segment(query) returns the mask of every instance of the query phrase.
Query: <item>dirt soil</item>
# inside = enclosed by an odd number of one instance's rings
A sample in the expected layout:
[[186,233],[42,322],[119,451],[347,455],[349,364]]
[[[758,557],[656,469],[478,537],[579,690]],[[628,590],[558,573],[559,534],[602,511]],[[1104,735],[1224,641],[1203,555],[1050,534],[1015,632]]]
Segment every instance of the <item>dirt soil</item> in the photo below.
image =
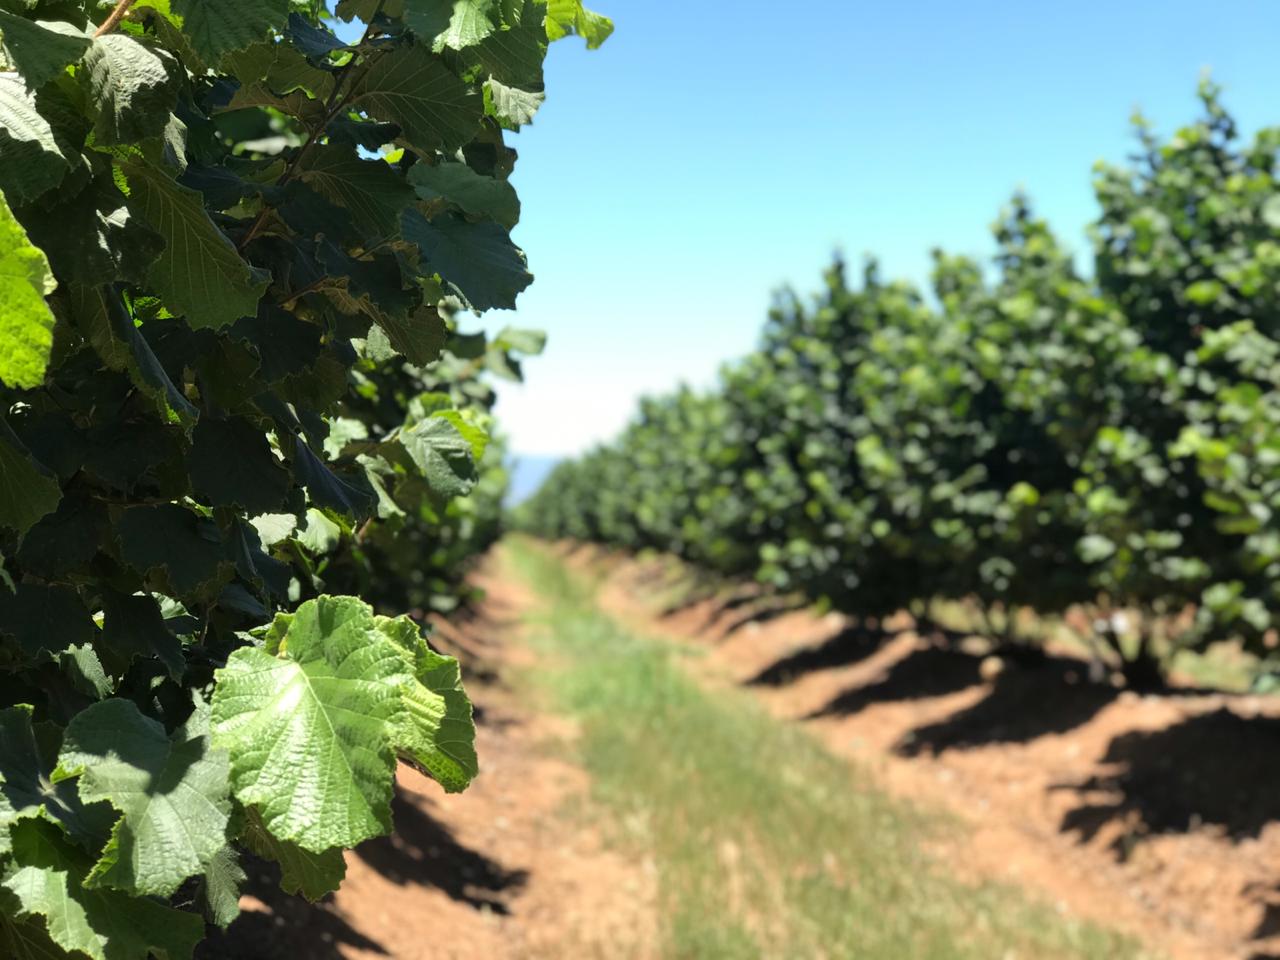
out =
[[250,882],[239,920],[201,949],[202,960],[555,960],[609,958],[648,960],[656,955],[655,877],[652,868],[607,850],[596,832],[571,815],[584,802],[589,785],[585,772],[560,757],[573,732],[555,718],[531,711],[510,690],[505,676],[529,654],[518,638],[520,614],[533,600],[516,586],[484,571],[479,578],[488,595],[480,615],[460,630],[438,625],[436,646],[461,658],[466,685],[477,706],[478,744],[483,771],[466,794],[448,796],[434,783],[402,765],[394,808],[397,835],[368,842],[347,856],[347,877],[338,894],[315,906],[278,893],[278,876],[267,863],[247,864]]
[[1280,953],[1280,703],[1274,698],[1224,695],[1185,688],[1145,697],[1089,681],[1087,664],[1056,650],[1042,662],[1015,664],[966,652],[962,638],[920,636],[907,616],[868,625],[800,610],[753,621],[751,602],[708,600],[665,614],[655,606],[657,567],[579,547],[566,553],[577,566],[609,570],[601,592],[603,606],[632,625],[704,648],[697,672],[710,682],[748,686],[775,715],[809,725],[835,752],[855,759],[893,793],[931,807],[949,809],[967,826],[937,844],[936,856],[960,874],[1010,882],[1056,905],[1062,912],[1128,931],[1153,952],[1179,960],[1278,960]]

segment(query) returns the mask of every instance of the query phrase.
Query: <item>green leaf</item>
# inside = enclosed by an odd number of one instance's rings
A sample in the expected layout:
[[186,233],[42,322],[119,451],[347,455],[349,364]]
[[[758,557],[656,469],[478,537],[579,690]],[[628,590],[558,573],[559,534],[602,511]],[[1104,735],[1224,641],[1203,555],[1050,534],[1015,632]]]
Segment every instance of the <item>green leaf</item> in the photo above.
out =
[[283,508],[291,488],[290,476],[273,452],[263,430],[243,418],[214,419],[206,416],[201,418],[194,431],[188,463],[193,489],[198,496],[215,506],[238,506],[249,514],[268,513]]
[[66,953],[50,939],[42,920],[37,918],[17,923],[0,910],[0,955],[13,960],[66,960]]
[[102,599],[104,616],[102,636],[104,655],[117,673],[123,674],[134,659],[156,657],[167,669],[170,676],[176,680],[180,680],[186,670],[186,661],[181,642],[166,624],[161,608],[155,599],[148,595],[126,595],[111,591],[105,591]]
[[414,191],[391,165],[382,159],[362,160],[349,148],[331,145],[312,151],[297,176],[323,197],[350,211],[357,227],[374,239],[388,238],[398,235],[400,215],[414,199]]
[[405,0],[405,21],[418,37],[430,42],[436,52],[446,48],[460,50],[478,43],[495,30],[495,0]]
[[167,503],[126,508],[122,513],[117,528],[122,559],[142,574],[154,574],[173,596],[183,596],[207,591],[216,583],[229,577],[229,561],[215,525],[181,506]]
[[533,93],[541,93],[544,81],[543,69],[548,43],[545,26],[546,5],[530,0],[523,5],[523,12],[518,23],[508,23],[503,29],[496,31],[473,50],[467,51],[466,57],[477,59],[492,80]]
[[13,828],[13,862],[0,886],[13,900],[12,906],[5,904],[6,911],[21,919],[41,917],[53,942],[66,951],[79,953],[95,960],[149,960],[153,952],[172,960],[190,958],[197,943],[204,937],[204,924],[199,916],[167,907],[154,900],[132,897],[110,890],[88,889],[83,881],[89,865],[86,857],[59,837],[55,826],[38,821],[26,821]]
[[453,204],[472,217],[492,219],[509,230],[516,226],[520,215],[520,204],[514,188],[509,182],[481,175],[462,162],[444,162],[434,166],[426,163],[418,163],[409,171],[408,180],[421,200],[442,200]]
[[342,51],[349,49],[332,31],[322,26],[316,26],[298,13],[290,13],[285,36],[295,48],[306,56],[320,62],[326,59],[330,53]]
[[304,526],[298,531],[296,538],[299,544],[310,553],[317,556],[327,554],[341,541],[342,528],[321,511],[310,507],[306,513]]
[[113,819],[109,808],[104,805],[85,807],[72,784],[53,784],[51,778],[55,764],[54,751],[38,738],[32,724],[32,708],[26,704],[0,710],[0,853],[8,853],[10,846],[10,826],[22,819],[41,817],[56,824],[81,846],[92,848],[101,843]]
[[11,636],[30,658],[37,659],[44,654],[56,654],[75,646],[84,646],[92,643],[96,635],[96,627],[74,588],[64,585],[20,582],[15,592],[0,591],[0,635]]
[[479,771],[474,743],[475,735],[472,706],[463,689],[458,661],[454,658],[441,655],[430,649],[416,624],[406,618],[378,618],[383,633],[398,644],[413,665],[413,680],[402,687],[407,711],[395,732],[397,750],[451,793],[464,790]]
[[383,54],[373,61],[356,86],[351,103],[377,118],[394,122],[401,127],[403,139],[416,150],[427,153],[437,150],[452,151],[470,142],[479,130],[484,108],[483,99],[426,49],[416,46],[408,46]]
[[427,481],[433,491],[446,498],[466,495],[474,487],[477,477],[474,438],[464,435],[461,422],[442,413],[436,413],[399,432],[397,439]]
[[248,878],[240,865],[236,852],[231,846],[224,846],[212,859],[202,878],[197,899],[207,920],[225,930],[240,914],[239,902],[242,887]]
[[447,214],[430,221],[418,211],[411,209],[404,214],[402,229],[405,239],[417,245],[422,253],[427,267],[456,289],[473,309],[481,311],[493,308],[514,309],[518,294],[532,283],[534,277],[528,272],[524,255],[512,242],[508,232],[496,223],[488,222],[473,223]]
[[47,254],[53,273],[67,286],[93,286],[110,283],[122,279],[140,284],[154,261],[164,249],[164,240],[129,209],[127,199],[109,179],[99,177],[77,193],[58,191],[55,202],[43,200],[18,211],[32,242]]
[[72,286],[67,298],[77,325],[85,335],[104,364],[110,369],[126,373],[137,388],[155,401],[158,410],[171,420],[193,421],[199,412],[175,386],[127,311],[118,294],[101,287]]
[[486,109],[505,129],[516,130],[533,122],[534,117],[545,101],[545,95],[540,92],[531,92],[505,85],[492,77],[485,85]]
[[78,153],[51,124],[37,104],[37,97],[25,88],[20,76],[0,73],[0,189],[10,202],[20,204],[33,200],[61,184],[75,163],[81,162]]
[[0,193],[0,380],[13,387],[34,388],[43,382],[51,350],[54,318],[45,299],[57,287],[44,253],[31,244],[25,231],[15,218],[4,197]]
[[334,87],[334,73],[313,66],[301,52],[286,44],[272,41],[252,45],[244,51],[226,55],[223,65],[244,85],[261,80],[271,92],[282,95],[302,89],[313,98],[324,101],[332,94]]
[[227,792],[228,761],[225,753],[211,749],[207,732],[207,713],[198,710],[193,721],[170,737],[160,723],[142,715],[131,701],[111,698],[92,705],[73,718],[65,733],[53,782],[77,778],[80,797],[85,803],[107,802],[122,814],[105,849],[85,881],[87,886],[109,886],[136,895],[169,896],[188,878],[205,873],[225,844],[231,804]]
[[283,30],[289,11],[289,0],[172,0],[173,11],[183,18],[182,28],[198,55],[210,64],[217,63],[224,53],[243,49],[269,36],[272,30]]
[[312,853],[291,842],[279,840],[268,831],[263,823],[261,814],[256,808],[249,808],[246,813],[245,824],[239,838],[255,854],[278,863],[281,868],[281,889],[287,894],[301,894],[314,903],[337,889],[345,876],[346,864],[342,848],[334,847],[319,853]]
[[134,199],[143,216],[164,238],[167,246],[150,271],[150,280],[172,311],[185,315],[192,328],[223,327],[243,317],[256,315],[259,301],[269,281],[259,278],[208,216],[199,194],[175,183],[161,169],[140,161],[125,167]]
[[546,24],[546,29],[549,40],[554,41],[573,34],[583,37],[589,49],[599,48],[613,32],[614,25],[611,19],[586,9],[581,0],[549,0]]
[[91,39],[71,24],[59,21],[32,21],[0,9],[0,33],[4,52],[30,88],[35,90],[64,72],[68,66],[79,61],[91,44]]
[[545,331],[507,327],[498,333],[494,340],[494,346],[500,349],[514,351],[529,356],[536,356],[542,354],[546,345],[547,336]]
[[391,314],[380,314],[377,319],[378,326],[385,332],[392,347],[412,363],[420,366],[435,362],[440,356],[449,334],[448,326],[436,308],[423,306],[409,315]]
[[272,514],[268,513],[252,518],[250,523],[258,534],[261,543],[264,548],[269,548],[291,537],[299,524],[297,518],[294,514]]
[[22,536],[39,520],[56,509],[61,499],[61,490],[56,477],[34,459],[2,418],[0,418],[0,526],[14,530]]
[[96,116],[94,130],[96,138],[105,145],[135,142],[162,135],[176,104],[179,85],[183,77],[182,70],[171,55],[122,33],[112,33],[94,40],[84,59],[91,99]]
[[108,677],[95,649],[88,645],[70,647],[56,655],[55,660],[73,689],[96,701],[110,696],[114,691],[113,681]]
[[313,503],[353,518],[367,517],[376,507],[376,493],[370,488],[362,474],[343,476],[329,469],[302,439],[297,439],[292,463],[297,482],[307,488]]
[[278,615],[268,640],[268,649],[244,648],[233,652],[225,668],[217,672],[213,701],[214,745],[230,751],[232,788],[240,803],[260,809],[265,827],[277,839],[293,842],[315,855],[391,832],[390,806],[395,760],[390,730],[404,722],[400,687],[406,681],[407,665],[398,648],[382,634],[368,606],[356,599],[323,597],[303,604],[294,615]]

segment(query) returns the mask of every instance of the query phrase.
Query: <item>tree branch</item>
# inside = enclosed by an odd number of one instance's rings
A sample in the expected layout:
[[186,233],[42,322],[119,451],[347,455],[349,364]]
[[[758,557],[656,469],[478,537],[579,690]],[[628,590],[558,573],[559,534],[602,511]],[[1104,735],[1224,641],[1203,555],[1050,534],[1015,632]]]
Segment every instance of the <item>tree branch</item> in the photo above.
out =
[[108,17],[97,29],[93,35],[95,39],[113,31],[119,24],[132,6],[136,0],[118,0],[117,4]]

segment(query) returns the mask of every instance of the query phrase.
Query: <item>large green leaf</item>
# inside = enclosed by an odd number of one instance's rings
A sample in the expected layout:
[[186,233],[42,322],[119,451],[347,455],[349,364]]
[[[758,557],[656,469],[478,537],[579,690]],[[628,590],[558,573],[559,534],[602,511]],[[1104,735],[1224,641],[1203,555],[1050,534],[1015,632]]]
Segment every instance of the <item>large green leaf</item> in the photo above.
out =
[[491,77],[505,84],[540,94],[543,88],[543,68],[548,42],[545,25],[546,4],[526,0],[519,22],[510,22],[465,54],[467,58],[477,60]]
[[181,643],[166,623],[158,602],[149,595],[125,595],[108,590],[103,597],[103,658],[115,672],[123,674],[135,658],[155,658],[160,661],[175,680],[180,680],[187,666]]
[[415,209],[405,212],[402,228],[405,239],[417,245],[422,252],[426,268],[437,273],[457,290],[471,307],[478,311],[490,309],[515,309],[517,295],[532,283],[533,275],[528,271],[524,254],[515,246],[506,230],[494,222],[472,223],[462,218],[447,214],[429,220]]
[[303,604],[294,615],[278,615],[264,647],[237,650],[217,674],[213,702],[214,743],[230,751],[232,788],[239,802],[258,809],[268,833],[314,854],[357,843],[391,830],[390,806],[397,749],[416,754],[431,740],[430,718],[420,706],[416,665],[403,645],[388,633],[388,621],[376,619],[368,606],[354,597],[321,597]]
[[37,104],[37,96],[28,90],[19,75],[0,73],[0,189],[11,203],[20,205],[36,198],[61,184],[73,167],[81,161],[75,149],[53,125]]
[[55,764],[54,752],[38,738],[32,724],[32,707],[25,705],[0,710],[0,853],[8,852],[10,843],[10,827],[21,819],[40,817],[56,824],[81,846],[91,848],[102,841],[111,823],[110,809],[104,805],[85,807],[72,784],[53,784],[51,779]]
[[478,43],[496,30],[496,0],[405,0],[405,20],[413,31],[424,40],[429,41],[435,50],[449,49],[460,50]]
[[215,419],[203,416],[195,428],[188,462],[193,488],[197,495],[216,506],[239,506],[250,514],[267,513],[282,509],[291,487],[290,476],[281,465],[261,429],[243,418]]
[[281,868],[281,890],[291,894],[300,893],[312,902],[317,901],[337,889],[345,876],[346,863],[342,848],[335,847],[320,853],[312,853],[291,842],[278,839],[267,830],[258,811],[251,808],[246,812],[245,825],[239,837],[255,854],[278,863]]
[[403,175],[381,159],[362,160],[349,147],[330,145],[313,151],[299,170],[299,178],[326,199],[350,211],[355,224],[373,238],[386,238],[398,235],[400,214],[414,200],[414,191],[405,181]]
[[199,194],[172,181],[163,170],[143,162],[133,162],[125,168],[138,210],[166,241],[166,247],[151,269],[150,280],[173,311],[185,315],[192,328],[223,327],[243,317],[256,315],[259,301],[269,281],[259,278],[217,226],[210,220]]
[[379,314],[376,322],[385,333],[392,347],[413,364],[425,365],[433,362],[439,358],[448,338],[448,327],[436,308],[424,306],[410,314]]
[[509,230],[516,226],[520,215],[520,203],[514,188],[509,182],[482,175],[463,163],[445,162],[435,165],[419,163],[410,170],[408,179],[421,199],[427,201],[442,200],[453,204],[471,216],[492,219]]
[[34,244],[45,252],[54,274],[66,286],[96,286],[122,280],[140,284],[164,245],[163,239],[129,208],[127,198],[108,177],[100,176],[76,193],[59,191],[54,202],[44,199],[17,212]]
[[121,555],[125,562],[140,573],[154,575],[167,591],[176,596],[207,592],[214,585],[225,580],[229,574],[230,562],[215,525],[178,504],[165,503],[130,507],[122,512],[117,529]]
[[217,675],[213,703],[214,742],[231,752],[231,785],[239,802],[260,809],[264,825],[272,835],[316,854],[390,832],[390,805],[395,759],[388,730],[405,712],[398,691],[406,672],[403,658],[380,636],[368,607],[354,598],[322,598],[304,604],[294,616],[277,618],[279,656],[257,648],[237,650]]
[[194,421],[198,412],[172,381],[140,330],[131,318],[118,293],[106,287],[73,286],[67,297],[76,323],[105,365],[110,369],[126,373],[137,388],[152,399],[168,420]]
[[478,132],[484,109],[483,99],[445,66],[441,59],[422,47],[407,46],[379,56],[360,79],[351,102],[376,118],[393,122],[401,126],[403,139],[418,151],[453,150],[468,143]]
[[585,40],[588,48],[595,49],[601,46],[614,31],[614,25],[611,19],[591,11],[585,7],[581,0],[549,0],[546,24],[547,37],[554,41],[571,34],[579,35]]
[[274,30],[283,30],[289,11],[289,0],[172,0],[173,11],[183,18],[182,28],[197,53],[208,63],[216,63],[225,53],[243,49],[256,42],[264,39]]
[[455,658],[440,655],[430,649],[416,624],[406,619],[378,618],[383,633],[399,645],[413,665],[413,681],[405,685],[404,698],[407,709],[396,730],[397,747],[402,755],[436,780],[450,793],[464,790],[478,773],[472,705],[463,689],[459,663]]
[[94,623],[74,588],[63,584],[45,584],[23,580],[14,591],[0,590],[0,635],[11,637],[31,660],[42,659],[45,654],[58,654],[74,646],[86,646],[92,642],[96,633]]
[[190,958],[205,929],[200,916],[171,908],[151,899],[131,897],[112,890],[87,888],[84,880],[91,860],[66,842],[52,824],[26,820],[13,828],[13,860],[0,886],[6,895],[5,911],[20,919],[42,918],[50,939],[64,950],[98,960],[149,960],[153,953],[174,960]]
[[96,138],[103,144],[129,143],[158,136],[164,131],[176,102],[182,75],[181,69],[171,54],[123,34],[114,33],[96,39],[83,59],[96,117],[94,129]]
[[68,66],[79,61],[91,44],[91,39],[71,24],[60,21],[33,21],[0,9],[0,41],[8,58],[31,89],[37,89],[64,72]]
[[51,349],[54,318],[45,299],[57,287],[44,253],[31,244],[25,231],[15,218],[4,197],[0,193],[0,380],[13,387],[28,388],[38,386],[43,380]]
[[32,457],[4,420],[0,417],[0,525],[24,534],[39,520],[56,509],[61,499],[61,491],[56,478]]
[[91,886],[108,886],[139,895],[170,896],[187,878],[205,873],[225,844],[231,803],[227,793],[228,760],[225,753],[211,749],[207,732],[207,712],[199,709],[193,720],[170,737],[161,724],[142,715],[130,700],[109,699],[90,706],[75,717],[66,729],[53,782],[77,778],[80,798],[87,803],[106,801],[122,814],[104,851],[85,881]]
[[463,420],[452,411],[435,413],[400,431],[397,439],[427,481],[433,491],[443,497],[465,496],[474,487],[477,477],[476,437],[467,434],[478,429]]

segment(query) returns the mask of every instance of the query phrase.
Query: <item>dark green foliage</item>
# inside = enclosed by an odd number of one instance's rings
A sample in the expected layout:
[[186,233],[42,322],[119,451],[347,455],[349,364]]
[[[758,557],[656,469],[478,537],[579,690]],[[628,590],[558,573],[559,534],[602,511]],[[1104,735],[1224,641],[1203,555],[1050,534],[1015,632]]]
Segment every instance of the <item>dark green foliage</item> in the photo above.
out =
[[476,772],[471,713],[455,661],[430,651],[409,611],[449,610],[465,599],[468,564],[495,538],[505,477],[492,429],[490,375],[519,378],[519,354],[538,353],[542,341],[528,332],[460,333],[464,311],[509,306],[532,278],[509,236],[520,207],[508,180],[516,155],[502,142],[514,102],[537,105],[548,39],[572,29],[602,40],[607,22],[571,3],[572,24],[550,17],[545,3],[342,2],[337,13],[364,30],[355,44],[336,39],[323,5],[297,0],[138,0],[121,20],[78,1],[8,5],[0,13],[0,307],[0,955],[135,960],[189,957],[206,921],[226,925],[235,915],[243,848],[281,862],[286,888],[318,899],[342,879],[342,849],[390,826],[390,789],[399,756],[459,791]]
[[[1280,197],[1276,177],[1280,131],[1268,130],[1242,145],[1214,87],[1203,86],[1204,117],[1164,143],[1139,124],[1142,152],[1131,168],[1100,167],[1095,182],[1102,213],[1094,227],[1096,275],[1080,275],[1047,226],[1018,197],[993,227],[999,250],[991,274],[969,259],[937,253],[931,300],[907,284],[885,282],[871,263],[856,287],[838,263],[812,304],[786,293],[775,302],[758,352],[724,370],[719,391],[648,400],[622,439],[556,471],[525,511],[525,521],[539,532],[671,551],[725,574],[755,576],[781,590],[797,590],[850,613],[876,615],[942,598],[970,598],[986,609],[1028,607],[1049,615],[1080,605],[1092,611],[1134,682],[1151,682],[1154,632],[1168,644],[1201,644],[1235,634],[1267,650],[1280,615],[1280,533],[1275,516],[1280,478],[1280,353],[1276,298],[1280,285]],[[1123,608],[1139,613],[1123,643],[1110,614]]]

